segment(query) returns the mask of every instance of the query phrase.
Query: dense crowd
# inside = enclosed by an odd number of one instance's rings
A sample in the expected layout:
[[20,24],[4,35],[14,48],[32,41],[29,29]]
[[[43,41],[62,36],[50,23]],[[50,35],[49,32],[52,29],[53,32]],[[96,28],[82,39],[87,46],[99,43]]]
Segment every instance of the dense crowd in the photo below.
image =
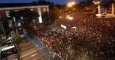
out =
[[[41,37],[42,40],[46,45],[49,49],[55,52],[65,60],[85,60],[83,59],[88,60],[114,60],[115,54],[115,30],[114,32],[115,28],[115,18],[96,18],[95,14],[87,13],[83,12],[85,13],[79,13],[75,15],[75,19],[73,21],[69,21],[64,19],[59,19],[61,20],[57,21],[57,25],[61,25],[62,24],[68,27],[66,28],[68,29],[64,29],[58,26],[57,27],[53,27],[48,29],[44,29],[38,32],[39,33],[38,36]],[[73,27],[76,27],[76,29],[71,28]]]

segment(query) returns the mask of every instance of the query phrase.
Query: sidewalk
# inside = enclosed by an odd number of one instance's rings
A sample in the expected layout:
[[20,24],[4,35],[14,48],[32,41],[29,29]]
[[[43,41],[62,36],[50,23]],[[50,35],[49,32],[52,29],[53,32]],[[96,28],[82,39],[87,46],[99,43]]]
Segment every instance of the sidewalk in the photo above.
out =
[[20,52],[19,56],[20,54],[20,60],[46,60],[37,50],[31,43],[32,42],[27,41],[29,40],[24,39],[23,41],[25,42],[19,44]]

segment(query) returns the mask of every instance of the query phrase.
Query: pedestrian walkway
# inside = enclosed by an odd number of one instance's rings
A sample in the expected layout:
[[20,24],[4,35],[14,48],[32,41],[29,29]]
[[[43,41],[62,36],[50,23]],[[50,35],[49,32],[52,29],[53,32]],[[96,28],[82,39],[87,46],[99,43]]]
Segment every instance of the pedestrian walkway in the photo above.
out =
[[23,42],[19,44],[20,52],[19,51],[20,55],[19,53],[20,57],[20,60],[47,60],[43,57],[44,56],[40,54],[34,46],[35,45],[31,44],[31,42],[26,39],[22,40],[26,42]]
[[34,38],[30,35],[27,35],[26,33],[26,38],[30,41],[31,41],[34,46],[36,47],[37,51],[38,51],[48,60],[52,60],[52,55],[50,54],[48,48],[47,50],[47,46],[46,48],[45,46],[38,38]]

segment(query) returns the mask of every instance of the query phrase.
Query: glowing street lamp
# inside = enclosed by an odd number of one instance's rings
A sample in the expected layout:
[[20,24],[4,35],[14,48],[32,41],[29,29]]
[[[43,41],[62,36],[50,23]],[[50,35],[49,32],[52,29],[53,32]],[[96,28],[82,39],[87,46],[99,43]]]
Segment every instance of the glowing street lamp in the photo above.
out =
[[96,5],[99,5],[100,3],[100,1],[98,1],[93,3]]
[[[68,11],[71,11],[73,6],[75,5],[75,2],[69,2],[67,5],[68,8],[72,8]],[[69,15],[66,15],[66,18],[69,20],[73,20],[75,18]],[[72,13],[73,12],[69,13],[72,14]]]
[[114,4],[114,3],[112,3],[112,15],[114,15],[114,9],[115,11]]
[[75,5],[75,2],[69,2],[67,5],[67,7],[71,8],[72,7]]
[[71,2],[72,5],[75,5],[75,2]]

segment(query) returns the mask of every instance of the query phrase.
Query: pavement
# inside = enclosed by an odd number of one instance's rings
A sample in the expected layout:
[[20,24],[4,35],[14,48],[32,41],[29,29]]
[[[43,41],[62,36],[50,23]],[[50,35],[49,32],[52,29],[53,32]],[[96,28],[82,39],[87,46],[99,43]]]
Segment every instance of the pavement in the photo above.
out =
[[48,60],[64,60],[58,56],[58,55],[53,52],[50,51],[42,42],[38,37],[35,38],[30,35],[26,34],[25,36],[28,40],[32,42],[32,44],[36,47],[37,51],[38,51]]
[[42,54],[40,54],[34,46],[34,45],[31,44],[31,42],[27,41],[23,43],[22,43],[19,45],[20,49],[20,55],[19,53],[20,57],[19,56],[20,60],[46,60]]
[[7,60],[18,60],[17,55],[18,54],[13,54],[9,56],[8,55]]
[[35,38],[31,36],[26,34],[26,38],[30,41],[31,41],[34,46],[36,47],[37,51],[38,51],[48,60],[52,60],[52,56],[49,52],[48,48],[37,38]]
[[28,35],[25,36],[25,37],[19,45],[19,53],[17,54],[12,54],[1,60],[7,60],[5,59],[10,60],[18,60],[19,57],[19,60],[63,60],[61,59],[60,58],[58,55],[54,54],[50,51],[48,49],[41,41],[39,38],[35,38]]

